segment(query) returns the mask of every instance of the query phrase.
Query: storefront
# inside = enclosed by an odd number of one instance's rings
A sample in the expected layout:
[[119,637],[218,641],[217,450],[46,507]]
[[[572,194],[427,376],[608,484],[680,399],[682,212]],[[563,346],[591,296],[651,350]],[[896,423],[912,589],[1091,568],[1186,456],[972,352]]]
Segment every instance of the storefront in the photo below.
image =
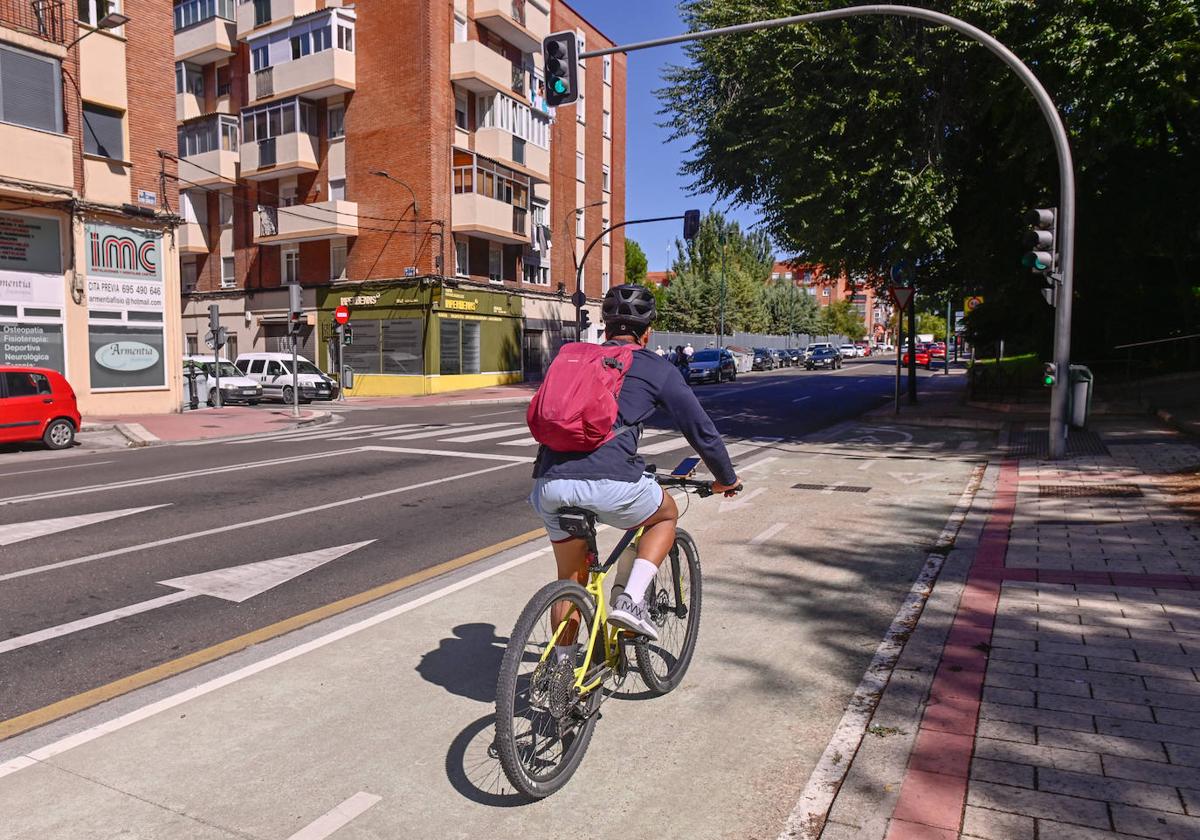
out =
[[346,392],[352,396],[422,395],[522,381],[522,297],[515,293],[464,286],[443,286],[437,278],[415,278],[401,284],[337,286],[318,290],[319,366],[334,373],[337,368],[337,346],[334,340],[333,312],[340,304],[350,308],[352,343],[342,347],[342,363],[354,371],[354,387]]
[[75,389],[82,414],[167,413],[178,409],[181,388],[179,310],[173,243],[160,228],[135,226],[118,217],[77,217],[50,209],[30,212],[0,212],[0,364],[48,367],[62,372]]

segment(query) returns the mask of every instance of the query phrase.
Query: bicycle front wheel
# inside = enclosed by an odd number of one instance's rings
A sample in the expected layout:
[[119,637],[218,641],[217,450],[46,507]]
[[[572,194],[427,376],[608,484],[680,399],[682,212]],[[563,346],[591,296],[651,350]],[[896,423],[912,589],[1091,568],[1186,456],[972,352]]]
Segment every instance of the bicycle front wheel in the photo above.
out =
[[652,642],[642,635],[637,638],[634,645],[639,670],[649,690],[659,695],[669,692],[680,683],[689,666],[695,649],[701,611],[701,573],[698,549],[692,537],[684,530],[678,529],[674,544],[647,591],[647,603],[659,636],[658,641]]
[[[577,768],[590,741],[596,718],[589,707],[592,697],[581,698],[576,694],[574,668],[582,664],[594,615],[593,599],[581,585],[564,579],[546,585],[529,601],[512,632],[499,672],[496,699],[496,744],[503,770],[513,786],[527,797],[545,798],[564,786]],[[577,622],[578,630],[575,659],[560,666],[552,649],[544,658],[548,648],[563,642],[557,626],[563,621]],[[552,616],[556,606],[563,617],[557,623]]]

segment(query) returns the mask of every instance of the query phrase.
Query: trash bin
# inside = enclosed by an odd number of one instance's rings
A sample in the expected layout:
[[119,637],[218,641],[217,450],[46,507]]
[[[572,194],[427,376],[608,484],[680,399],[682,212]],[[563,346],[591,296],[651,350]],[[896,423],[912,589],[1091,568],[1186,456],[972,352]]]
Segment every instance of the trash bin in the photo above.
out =
[[343,393],[354,388],[354,372],[353,368],[349,366],[345,366],[343,370],[342,377],[343,380],[341,384]]
[[1084,428],[1090,415],[1091,411],[1094,377],[1089,368],[1081,365],[1071,365],[1069,369],[1070,399],[1070,425],[1075,428]]

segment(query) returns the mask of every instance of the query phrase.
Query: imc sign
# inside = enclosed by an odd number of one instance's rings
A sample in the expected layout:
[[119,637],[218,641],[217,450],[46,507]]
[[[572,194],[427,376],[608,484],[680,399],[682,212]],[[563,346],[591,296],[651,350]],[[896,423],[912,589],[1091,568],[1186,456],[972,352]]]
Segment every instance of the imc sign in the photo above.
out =
[[94,357],[97,364],[112,371],[128,372],[145,370],[159,364],[160,352],[154,347],[144,343],[133,341],[118,341],[104,345],[95,351]]
[[156,231],[147,231],[104,224],[88,224],[87,228],[88,274],[121,279],[161,279],[159,271],[159,242],[162,235]]

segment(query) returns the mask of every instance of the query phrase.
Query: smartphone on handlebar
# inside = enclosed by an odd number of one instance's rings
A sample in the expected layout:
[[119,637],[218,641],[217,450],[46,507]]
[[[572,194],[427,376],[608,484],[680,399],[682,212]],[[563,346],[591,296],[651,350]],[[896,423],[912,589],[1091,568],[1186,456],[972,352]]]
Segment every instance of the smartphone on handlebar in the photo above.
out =
[[670,474],[672,477],[685,478],[691,476],[700,462],[700,458],[696,457],[690,457],[682,460],[674,469]]

